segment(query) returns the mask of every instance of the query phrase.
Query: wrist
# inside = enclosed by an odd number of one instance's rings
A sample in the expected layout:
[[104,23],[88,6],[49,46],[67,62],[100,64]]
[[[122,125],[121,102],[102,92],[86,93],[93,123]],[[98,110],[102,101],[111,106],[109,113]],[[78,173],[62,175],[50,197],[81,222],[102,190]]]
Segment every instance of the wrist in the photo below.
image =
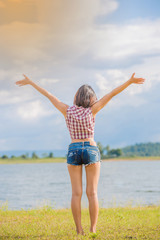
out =
[[128,80],[129,84],[132,84],[133,82],[133,80],[131,78]]
[[33,85],[33,81],[29,79],[29,84],[32,85]]

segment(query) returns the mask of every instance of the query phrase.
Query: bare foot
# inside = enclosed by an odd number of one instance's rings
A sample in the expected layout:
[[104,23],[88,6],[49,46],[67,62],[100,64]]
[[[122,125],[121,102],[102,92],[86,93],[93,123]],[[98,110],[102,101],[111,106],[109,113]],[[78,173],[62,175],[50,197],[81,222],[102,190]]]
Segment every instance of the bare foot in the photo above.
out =
[[75,230],[77,231],[77,236],[78,234],[85,235],[83,229],[79,230]]
[[92,233],[96,233],[96,228],[91,228],[90,226],[90,232]]

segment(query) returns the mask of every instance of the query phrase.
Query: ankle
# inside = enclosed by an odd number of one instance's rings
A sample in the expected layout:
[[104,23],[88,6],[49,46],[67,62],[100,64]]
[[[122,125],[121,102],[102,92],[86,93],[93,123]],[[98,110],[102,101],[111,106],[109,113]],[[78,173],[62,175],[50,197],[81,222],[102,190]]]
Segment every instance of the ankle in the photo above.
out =
[[96,227],[90,227],[90,232],[96,233]]
[[77,234],[82,234],[83,236],[84,233],[83,228],[82,230],[82,226],[80,229],[76,229]]

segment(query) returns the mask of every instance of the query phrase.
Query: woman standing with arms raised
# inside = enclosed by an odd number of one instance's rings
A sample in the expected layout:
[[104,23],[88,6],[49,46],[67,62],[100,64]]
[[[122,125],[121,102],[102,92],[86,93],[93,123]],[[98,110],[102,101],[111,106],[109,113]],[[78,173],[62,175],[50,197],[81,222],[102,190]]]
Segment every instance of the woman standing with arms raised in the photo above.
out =
[[143,84],[145,80],[144,78],[134,78],[135,73],[133,73],[130,79],[123,84],[116,88],[111,91],[98,100],[94,91],[91,86],[87,85],[82,85],[77,91],[74,97],[74,101],[72,107],[62,102],[56,97],[52,94],[36,84],[25,75],[23,73],[24,79],[16,82],[17,85],[21,86],[29,84],[49,99],[56,108],[64,115],[67,127],[68,127],[71,138],[71,143],[69,144],[67,156],[67,165],[70,177],[72,187],[72,191],[71,206],[73,216],[76,227],[77,234],[84,234],[83,229],[81,223],[81,208],[82,186],[82,168],[83,164],[85,165],[86,175],[86,192],[89,202],[89,210],[91,223],[90,228],[90,232],[96,232],[96,224],[97,224],[99,208],[97,192],[98,183],[100,172],[100,165],[101,159],[100,152],[96,143],[94,140],[94,134],[95,116],[113,97],[121,92],[130,85],[134,83],[137,84]]

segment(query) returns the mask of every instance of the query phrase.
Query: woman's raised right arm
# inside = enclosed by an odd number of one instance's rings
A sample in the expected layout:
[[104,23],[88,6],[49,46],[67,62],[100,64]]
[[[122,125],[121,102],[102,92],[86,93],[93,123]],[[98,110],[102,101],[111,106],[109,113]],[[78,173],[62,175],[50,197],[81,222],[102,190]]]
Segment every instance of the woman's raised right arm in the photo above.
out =
[[143,84],[145,80],[144,78],[136,78],[134,77],[135,73],[133,73],[130,79],[123,84],[114,89],[109,93],[105,95],[98,101],[92,106],[92,111],[93,115],[94,115],[104,107],[113,97],[121,92],[126,88],[133,83],[139,84]]

